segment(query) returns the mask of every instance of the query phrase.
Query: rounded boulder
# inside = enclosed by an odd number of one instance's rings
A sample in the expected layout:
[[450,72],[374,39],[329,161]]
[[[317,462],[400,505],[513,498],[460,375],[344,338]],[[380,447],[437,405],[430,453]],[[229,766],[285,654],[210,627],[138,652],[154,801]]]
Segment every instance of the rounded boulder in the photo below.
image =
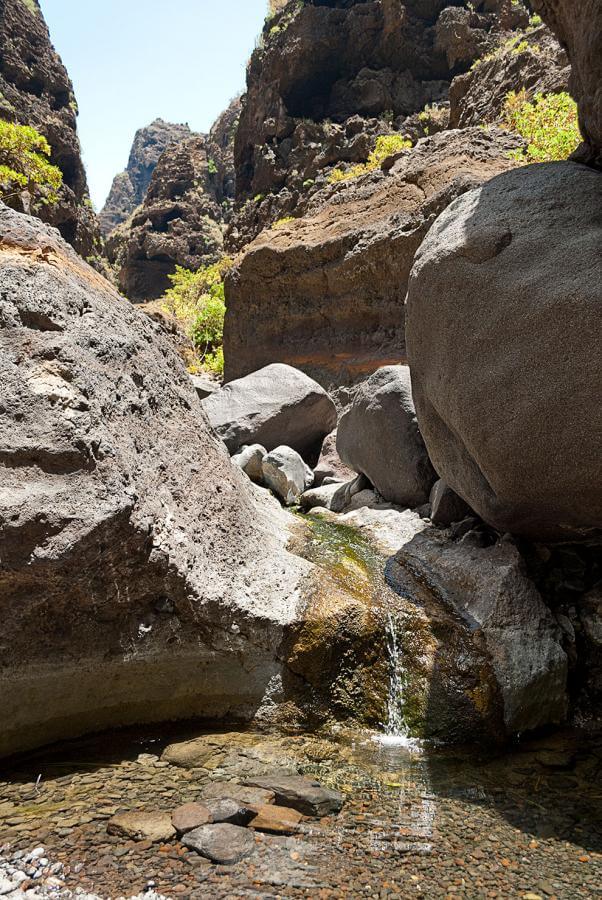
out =
[[458,198],[435,222],[415,258],[407,300],[407,342],[418,422],[433,464],[443,480],[494,528],[536,539],[572,539],[591,536],[602,529],[602,481],[600,477],[600,437],[602,433],[600,327],[602,319],[602,174],[577,164],[567,162],[527,166],[498,176],[485,185]]

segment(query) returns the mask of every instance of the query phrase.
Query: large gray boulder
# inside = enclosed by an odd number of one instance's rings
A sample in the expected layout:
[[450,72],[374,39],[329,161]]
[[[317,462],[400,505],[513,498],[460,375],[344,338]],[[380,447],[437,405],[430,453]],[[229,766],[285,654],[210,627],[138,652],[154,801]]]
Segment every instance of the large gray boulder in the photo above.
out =
[[326,392],[319,384],[300,371],[284,364],[273,364],[227,384],[203,401],[203,406],[213,427],[233,454],[244,445],[258,443],[271,450],[280,445],[290,446],[311,463],[317,462],[324,438],[336,427],[337,415],[335,405]]
[[426,501],[436,477],[419,430],[414,407],[409,366],[384,366],[360,385],[350,408],[342,417],[339,423],[337,437],[337,450],[342,461],[355,471],[366,476],[384,499],[405,507],[418,506]]
[[255,715],[282,670],[279,652],[286,626],[297,618],[299,583],[305,582],[310,564],[283,552],[287,523],[277,522],[246,477],[232,465],[224,445],[214,436],[182,363],[158,325],[125,301],[49,227],[0,205],[0,381],[2,388],[0,419],[0,684],[0,755],[110,726],[191,716]]
[[418,252],[410,281],[407,302],[407,339],[414,397],[421,431],[436,471],[482,518],[497,529],[540,539],[581,538],[602,530],[602,479],[600,475],[600,437],[602,431],[600,327],[602,307],[602,174],[577,164],[565,162],[530,166],[501,175],[458,199],[438,218]]
[[[457,719],[458,729],[469,719],[473,738],[477,732],[477,719],[481,717],[490,735],[495,728],[497,706],[501,734],[511,735],[564,721],[568,707],[567,676],[569,663],[561,644],[561,631],[534,584],[525,574],[523,561],[517,548],[509,539],[484,548],[472,543],[470,533],[457,544],[432,527],[418,534],[400,550],[387,569],[388,582],[404,597],[412,598],[421,614],[428,617],[420,628],[436,638],[431,651],[423,652],[423,664],[428,671],[428,689],[424,715],[426,736],[436,737],[454,728],[448,717]],[[404,651],[407,638],[403,633],[400,639]],[[416,668],[416,660],[411,659],[408,668]]]

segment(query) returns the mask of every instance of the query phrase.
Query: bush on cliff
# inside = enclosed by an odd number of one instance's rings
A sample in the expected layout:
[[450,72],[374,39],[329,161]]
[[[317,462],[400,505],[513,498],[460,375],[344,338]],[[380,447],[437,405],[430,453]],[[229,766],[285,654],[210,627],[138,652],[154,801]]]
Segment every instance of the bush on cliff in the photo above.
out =
[[512,91],[507,96],[504,111],[504,123],[508,129],[521,135],[528,143],[528,149],[513,151],[512,156],[520,161],[531,162],[542,162],[566,160],[577,147],[581,140],[576,102],[566,92],[555,94],[536,94],[531,102],[525,90],[518,92]]
[[11,200],[25,192],[30,193],[33,203],[51,204],[56,203],[62,182],[62,172],[48,161],[51,149],[46,139],[32,127],[14,124],[0,120],[0,199],[10,204]]
[[195,357],[190,368],[197,370],[208,370],[218,374],[223,373],[223,332],[225,311],[224,282],[225,273],[231,265],[231,260],[224,258],[217,263],[194,272],[178,266],[174,274],[169,276],[172,286],[166,293],[163,304],[165,310],[179,320],[192,341],[195,351]]
[[410,149],[412,145],[411,140],[399,133],[382,135],[377,138],[375,146],[365,163],[357,164],[346,170],[337,167],[329,174],[329,181],[333,183],[353,179],[379,168],[386,158],[405,149]]

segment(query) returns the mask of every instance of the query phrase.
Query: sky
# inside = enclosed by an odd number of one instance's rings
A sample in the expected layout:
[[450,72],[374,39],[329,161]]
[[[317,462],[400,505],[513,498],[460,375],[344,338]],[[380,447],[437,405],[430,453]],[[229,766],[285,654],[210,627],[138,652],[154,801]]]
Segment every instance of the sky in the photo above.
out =
[[206,132],[233,97],[244,90],[246,64],[261,30],[267,7],[267,0],[90,0],[39,0],[54,46],[61,56],[72,80],[79,108],[78,129],[93,202],[98,210],[102,207],[114,176],[125,168],[135,131],[158,117],[174,122],[187,123],[195,131]]

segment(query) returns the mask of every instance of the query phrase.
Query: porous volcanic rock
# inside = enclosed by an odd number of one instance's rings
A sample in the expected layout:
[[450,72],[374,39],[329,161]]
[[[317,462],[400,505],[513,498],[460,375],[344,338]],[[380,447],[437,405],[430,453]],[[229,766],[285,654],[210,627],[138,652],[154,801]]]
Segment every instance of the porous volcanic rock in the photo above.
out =
[[467,71],[476,58],[494,49],[502,34],[526,25],[529,16],[521,0],[479,0],[459,6],[440,0],[405,2],[398,0],[334,0],[302,3],[292,0],[266,21],[261,41],[247,69],[247,86],[236,143],[237,197],[240,203],[228,235],[228,247],[239,250],[269,224],[289,215],[303,215],[314,193],[324,187],[334,166],[365,162],[379,135],[395,132],[421,137],[429,133],[422,128],[438,117],[431,117],[432,109],[445,104],[453,77]]
[[195,135],[167,148],[155,166],[144,201],[125,222],[113,231],[107,243],[107,255],[116,270],[119,289],[134,302],[151,300],[161,296],[169,286],[169,277],[178,265],[194,270],[217,261],[223,253],[223,231],[230,214],[234,193],[233,142],[241,103],[237,97],[216,122],[208,135]]
[[337,449],[342,460],[360,474],[365,475],[384,499],[404,507],[416,507],[426,502],[436,477],[419,430],[413,401],[409,366],[391,366],[381,368],[359,386],[351,406],[338,422]]
[[405,361],[403,304],[414,255],[436,216],[458,195],[516,164],[507,155],[522,144],[513,136],[496,130],[486,132],[476,127],[462,131],[446,131],[420,141],[411,151],[405,151],[386,169],[327,189],[315,196],[307,216],[277,228],[264,230],[237,260],[226,281],[227,307],[224,339],[227,381],[277,361],[302,369],[326,387],[354,384],[380,367]]
[[410,280],[407,303],[407,337],[414,397],[420,428],[436,471],[484,520],[496,528],[536,539],[580,539],[602,532],[602,485],[600,479],[600,405],[597,401],[602,377],[602,363],[599,351],[602,176],[597,171],[575,163],[563,162],[526,167],[501,175],[455,201],[436,221],[418,252]]
[[284,552],[287,528],[277,504],[267,503],[229,458],[225,446],[212,432],[189,378],[173,347],[153,321],[122,298],[46,225],[0,205],[0,366],[3,389],[0,420],[0,610],[3,625],[0,643],[1,754],[113,725],[180,716],[255,715],[282,669],[277,652],[285,629],[300,609],[297,586],[312,566]]
[[115,176],[108,197],[102,210],[99,215],[99,222],[103,234],[107,235],[116,227],[128,218],[135,208],[143,202],[154,170],[159,159],[168,146],[180,143],[193,135],[187,124],[168,123],[159,117],[149,125],[138,130],[135,135],[126,169]]
[[557,36],[562,46],[566,48],[571,64],[570,89],[578,104],[580,124],[585,144],[578,155],[581,160],[602,167],[602,7],[598,0],[581,0],[577,3],[572,0],[532,0],[533,7],[542,17]]
[[450,89],[450,128],[462,128],[480,124],[499,123],[502,119],[507,96],[512,90],[517,93],[524,91],[529,99],[537,93],[557,93],[567,91],[570,72],[570,65],[566,54],[554,36],[544,24],[524,32],[517,32],[513,38],[502,32],[499,46],[485,55],[467,73],[457,76],[452,82]]
[[1,0],[0,5],[0,119],[32,126],[47,138],[51,149],[50,161],[62,171],[63,179],[58,202],[50,205],[39,204],[30,209],[27,199],[16,198],[10,202],[16,207],[29,212],[57,227],[65,239],[84,257],[97,255],[101,244],[98,223],[89,198],[87,182],[76,128],[77,108],[72,85],[63,63],[53,47],[38,0]]

